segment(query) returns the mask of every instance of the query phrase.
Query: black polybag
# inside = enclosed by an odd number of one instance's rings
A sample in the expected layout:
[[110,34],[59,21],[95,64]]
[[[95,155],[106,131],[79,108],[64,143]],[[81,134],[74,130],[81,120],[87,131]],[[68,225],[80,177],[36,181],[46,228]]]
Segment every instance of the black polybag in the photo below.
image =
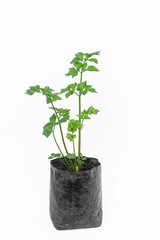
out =
[[84,161],[89,161],[90,169],[88,170],[77,172],[73,172],[65,171],[61,169],[57,168],[57,162],[59,159],[52,160],[50,163],[51,168],[50,185],[50,216],[53,223],[56,229],[60,230],[75,229],[85,228],[100,227],[102,220],[102,201],[101,178],[101,165],[96,158],[88,158]]

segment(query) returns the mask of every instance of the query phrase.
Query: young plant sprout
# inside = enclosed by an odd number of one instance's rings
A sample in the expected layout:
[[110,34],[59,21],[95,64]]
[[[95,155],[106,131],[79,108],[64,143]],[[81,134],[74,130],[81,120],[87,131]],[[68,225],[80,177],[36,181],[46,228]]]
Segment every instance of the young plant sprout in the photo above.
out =
[[[86,95],[88,92],[95,93],[97,92],[92,86],[87,84],[87,81],[83,81],[83,74],[87,71],[100,71],[92,64],[98,64],[98,60],[94,57],[99,55],[100,53],[99,51],[91,53],[86,53],[78,52],[70,63],[73,65],[69,70],[66,76],[74,78],[79,76],[79,81],[70,84],[65,88],[61,89],[60,92],[56,92],[48,86],[43,88],[38,85],[34,86],[30,86],[26,93],[26,94],[31,95],[35,93],[40,93],[46,97],[46,103],[51,105],[49,108],[53,110],[54,113],[52,115],[49,119],[49,122],[44,125],[43,130],[43,135],[48,137],[52,134],[55,142],[59,151],[58,153],[51,153],[49,159],[59,158],[60,161],[65,165],[67,170],[71,172],[77,172],[81,171],[82,165],[87,158],[82,155],[81,150],[81,133],[83,126],[84,120],[90,119],[91,114],[96,114],[100,111],[91,106],[87,109],[82,111],[81,101],[82,95]],[[64,93],[66,98],[70,97],[71,95],[75,95],[77,98],[78,112],[77,119],[70,119],[70,109],[58,108],[55,106],[55,102],[62,99],[60,96]],[[73,153],[68,152],[63,133],[62,126],[64,122],[68,122],[67,132],[66,138],[72,143],[73,147]],[[58,124],[61,136],[62,142],[64,147],[65,153],[62,150],[55,136],[55,129]],[[78,133],[78,156],[76,155],[75,140],[77,131]]]

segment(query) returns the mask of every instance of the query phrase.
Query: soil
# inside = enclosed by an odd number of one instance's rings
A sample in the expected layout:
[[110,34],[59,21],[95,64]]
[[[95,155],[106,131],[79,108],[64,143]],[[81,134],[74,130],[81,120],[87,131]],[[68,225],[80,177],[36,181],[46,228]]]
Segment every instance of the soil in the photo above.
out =
[[[95,167],[99,166],[100,164],[97,159],[89,157],[87,157],[87,158],[84,162],[81,167],[81,172],[84,171],[90,170]],[[62,159],[64,162],[64,159],[62,158],[57,158],[58,159],[51,160],[51,163],[55,168],[60,169],[66,171],[68,171],[67,167],[65,166],[61,160]],[[68,158],[66,158],[69,164],[70,164],[70,162]],[[71,161],[74,163],[74,160]]]

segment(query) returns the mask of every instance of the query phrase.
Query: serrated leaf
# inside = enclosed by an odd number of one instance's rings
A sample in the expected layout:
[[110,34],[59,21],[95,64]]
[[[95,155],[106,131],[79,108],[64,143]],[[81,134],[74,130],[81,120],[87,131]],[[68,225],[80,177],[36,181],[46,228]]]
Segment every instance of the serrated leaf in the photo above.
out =
[[83,60],[84,53],[80,52],[79,51],[76,55],[75,53],[76,59],[77,57],[80,61],[84,61]]
[[85,64],[82,64],[82,71],[84,72],[87,66],[87,63],[83,63]]
[[100,51],[98,51],[96,52],[90,53],[86,53],[86,60],[87,60],[94,55],[99,55],[100,53]]
[[86,85],[83,91],[82,92],[83,95],[86,95],[88,93],[86,92],[91,92],[96,93],[96,90],[91,86],[93,85]]
[[99,71],[95,66],[91,65],[87,67],[86,71]]
[[87,120],[85,119],[91,119],[89,116],[84,114],[83,119]]
[[50,119],[50,123],[55,123],[56,121],[56,115],[54,114],[50,117],[49,121]]
[[78,70],[81,68],[82,64],[83,63],[77,62],[75,62],[74,65]]
[[56,108],[55,108],[58,114],[62,115],[67,114],[71,113],[70,112],[70,109]]
[[75,89],[77,85],[77,83],[71,83],[73,84],[69,84],[66,88],[60,90],[62,91],[59,93],[65,93],[66,91],[65,97],[67,98],[75,93]]
[[45,94],[47,96],[48,94],[48,96],[52,95],[52,92],[55,91],[48,86],[47,86],[43,88],[41,88],[41,90],[44,96]]
[[52,94],[52,98],[54,101],[61,100],[63,99],[56,93],[54,94]]
[[95,107],[90,106],[92,107],[90,107],[86,110],[84,110],[80,113],[82,114],[77,116],[81,116],[79,117],[83,120],[88,119],[90,119],[89,115],[96,114],[100,111],[99,110],[94,108]]
[[72,64],[79,61],[79,60],[76,56],[75,59],[74,57],[70,63],[71,64]]
[[86,86],[87,82],[85,81],[80,83],[77,85],[77,92],[78,90],[81,94],[82,92]]
[[78,158],[80,157],[77,158],[77,163],[81,165],[81,164],[85,163],[83,162],[88,158],[84,157],[80,158],[82,157]]
[[98,60],[94,58],[90,58],[89,60],[88,58],[88,61],[93,62],[97,64],[98,64]]
[[72,78],[78,75],[78,71],[73,67],[74,68],[70,68],[68,73],[64,75],[68,76],[72,76]]
[[67,137],[68,140],[73,141],[75,139],[76,135],[74,134],[67,133],[66,137]]
[[75,159],[75,155],[70,153],[69,153],[65,156],[70,159]]
[[49,131],[45,129],[43,131],[43,135],[47,137],[49,137],[51,135],[51,131]]
[[52,94],[51,93],[48,97],[48,94],[46,100],[47,104],[54,102],[58,100],[62,100],[62,98],[56,93]]
[[28,90],[26,90],[26,94],[31,95],[33,95],[35,92],[40,93],[40,86],[38,85],[34,86],[30,86]]
[[81,92],[79,93],[85,95],[88,93],[86,92],[92,92],[96,93],[95,87],[94,89],[92,86],[93,85],[87,85],[87,81],[80,83],[77,85],[77,91]]
[[51,156],[47,158],[49,159],[58,158],[62,156],[60,153],[51,153]]
[[67,98],[72,95],[73,95],[74,91],[70,91],[66,93],[65,96]]
[[69,91],[69,87],[68,86],[65,88],[61,89],[60,93],[64,93]]
[[71,119],[68,124],[68,128],[67,129],[68,131],[73,133],[78,129],[80,129],[81,130],[83,126],[84,125],[77,120]]
[[56,123],[63,123],[69,120],[70,116],[71,115],[65,115]]
[[77,83],[73,83],[68,85],[69,89],[72,89],[74,91],[77,85]]
[[99,110],[94,108],[94,106],[93,108],[92,106],[88,108],[87,113],[90,114],[96,114],[100,111]]
[[26,89],[26,94],[31,95],[32,95],[36,92],[32,89],[28,89],[27,91]]
[[43,128],[43,135],[46,135],[44,136],[49,137],[53,131],[52,129],[53,129],[54,124],[50,122],[46,124],[45,125]]

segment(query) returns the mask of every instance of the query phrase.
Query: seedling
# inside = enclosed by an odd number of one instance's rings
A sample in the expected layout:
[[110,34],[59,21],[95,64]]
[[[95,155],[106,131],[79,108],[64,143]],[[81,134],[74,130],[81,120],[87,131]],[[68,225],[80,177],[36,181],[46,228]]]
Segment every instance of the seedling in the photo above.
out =
[[[83,81],[83,74],[87,71],[95,72],[100,71],[92,64],[98,64],[98,60],[94,57],[99,55],[100,53],[99,51],[91,53],[86,53],[78,52],[69,64],[73,65],[65,76],[74,78],[79,76],[79,83],[75,82],[70,84],[65,88],[61,89],[60,92],[56,92],[48,86],[43,88],[38,85],[34,86],[30,86],[26,93],[26,94],[31,95],[35,93],[40,93],[46,97],[46,103],[51,105],[49,108],[53,110],[53,115],[49,118],[49,122],[44,125],[43,130],[43,135],[48,138],[52,133],[55,142],[59,151],[58,153],[51,153],[49,159],[59,158],[70,172],[77,172],[81,171],[82,165],[87,158],[82,155],[81,150],[81,132],[84,125],[84,120],[88,120],[92,114],[96,114],[100,111],[91,106],[87,109],[82,111],[81,100],[82,96],[87,94],[88,92],[95,93],[97,92],[92,86],[87,84],[87,81]],[[70,119],[70,109],[58,108],[54,105],[56,101],[62,100],[61,95],[65,94],[66,99],[72,95],[75,95],[78,99],[78,115],[76,115],[77,119]],[[67,132],[66,138],[72,143],[73,147],[73,153],[68,152],[62,128],[62,123],[68,122]],[[62,141],[64,147],[65,153],[62,150],[55,136],[55,129],[58,124]],[[78,133],[78,157],[76,154],[75,140],[77,131]]]

